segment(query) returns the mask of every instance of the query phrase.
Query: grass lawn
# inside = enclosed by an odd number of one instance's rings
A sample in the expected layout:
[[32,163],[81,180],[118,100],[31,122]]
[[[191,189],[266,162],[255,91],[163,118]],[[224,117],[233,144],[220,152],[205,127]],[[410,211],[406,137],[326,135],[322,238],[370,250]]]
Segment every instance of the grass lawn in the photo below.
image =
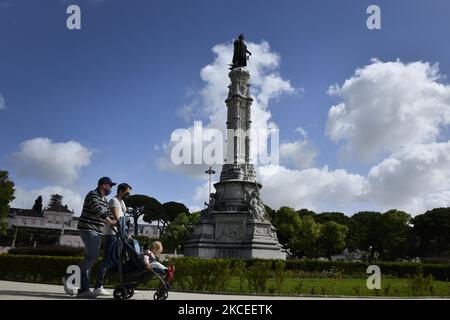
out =
[[[264,294],[298,295],[345,296],[379,296],[402,297],[427,296],[444,297],[450,297],[450,282],[440,281],[433,280],[431,286],[414,294],[408,279],[390,277],[386,276],[381,279],[381,290],[369,290],[366,285],[367,278],[312,278],[294,277],[288,278],[282,283],[281,290],[276,290],[276,284],[274,279],[269,279],[267,283],[267,289],[262,293]],[[240,291],[240,279],[237,277],[231,277],[225,288],[225,292],[238,293],[255,293],[249,289],[246,279],[243,282],[243,287]],[[155,288],[159,283],[152,281],[149,287]],[[175,281],[173,288],[174,290],[181,289]]]

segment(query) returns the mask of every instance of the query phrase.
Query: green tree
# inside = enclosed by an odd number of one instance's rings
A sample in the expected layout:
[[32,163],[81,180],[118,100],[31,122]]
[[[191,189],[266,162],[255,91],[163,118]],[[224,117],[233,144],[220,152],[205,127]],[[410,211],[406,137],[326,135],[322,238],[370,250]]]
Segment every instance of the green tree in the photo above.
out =
[[[163,225],[165,229],[164,221],[166,220],[165,215],[165,210],[160,202],[155,198],[144,195],[136,194],[137,195],[132,195],[125,199],[125,203],[128,208],[132,208],[134,212],[138,213],[140,217],[141,213],[144,214],[143,220],[150,223],[157,221],[158,225],[157,225],[160,230],[160,235],[164,231],[162,227]],[[134,221],[135,226],[138,224]]]
[[306,212],[304,211],[294,211],[294,209],[287,207],[281,207],[274,215],[272,222],[277,229],[278,238],[281,244],[287,249],[289,254],[294,257],[301,257],[305,256],[310,257],[317,257],[320,253],[318,243],[320,235],[321,224],[316,223],[310,210],[308,214],[301,214]]
[[360,222],[340,212],[323,212],[314,216],[316,222],[323,224],[329,221],[337,222],[338,224],[347,226],[348,230],[347,236],[345,240],[345,247],[352,251],[356,249],[365,249],[362,245],[363,240],[366,236],[367,229]]
[[323,254],[329,258],[334,254],[342,252],[345,247],[348,230],[348,227],[345,225],[337,223],[333,221],[328,221],[322,225],[320,242],[322,249]]
[[409,241],[411,226],[411,218],[409,214],[405,212],[396,210],[390,210],[383,213],[377,212],[359,212],[352,216],[352,220],[360,222],[363,227],[361,234],[361,250],[367,250],[371,248],[370,260],[375,252],[379,253],[381,258],[385,260],[394,260],[406,256],[409,250]]
[[435,208],[424,213],[424,214],[415,216],[412,220],[413,227],[412,232],[412,241],[413,251],[417,256],[426,257],[437,257],[450,254],[450,208]]
[[350,219],[346,225],[348,228],[348,232],[346,240],[346,247],[350,250],[352,251],[356,249],[364,250],[368,249],[362,245],[363,240],[367,237],[367,230],[364,225],[360,222],[352,219],[350,217]]
[[132,195],[125,200],[127,207],[130,207],[134,209],[138,208],[143,207],[144,217],[143,216],[144,221],[151,223],[156,221],[158,227],[160,232],[160,236],[161,238],[164,234],[168,225],[181,213],[189,214],[189,210],[184,204],[172,201],[162,204],[156,199],[148,196],[142,195]]
[[361,227],[360,234],[360,249],[366,251],[370,249],[371,256],[370,257],[371,259],[375,252],[381,252],[383,248],[383,230],[381,222],[381,212],[363,211],[357,213],[352,216],[352,220],[359,222]]
[[308,216],[315,217],[316,215],[317,214],[313,211],[306,209],[301,209],[296,212],[300,215],[299,216],[303,217]]
[[195,224],[197,224],[199,220],[200,216],[200,212],[189,214],[182,212],[168,225],[166,231],[163,236],[162,239],[164,246],[168,251],[172,251],[178,248],[184,251],[184,243],[188,240],[194,229]]
[[61,212],[63,211],[68,207],[63,205],[63,196],[58,194],[52,194],[50,198],[49,205],[48,203],[47,209],[51,211],[54,211]]
[[163,204],[163,208],[164,208],[167,221],[173,221],[178,215],[182,213],[189,214],[189,209],[182,203],[171,201]]
[[381,215],[382,239],[382,250],[381,254],[383,259],[394,260],[401,258],[406,257],[409,250],[409,239],[411,228],[411,216],[406,212],[395,210],[389,210]]
[[37,199],[36,199],[34,204],[32,208],[32,210],[41,214],[42,214],[43,208],[43,199],[41,195],[39,195]]
[[314,216],[316,222],[323,224],[327,222],[331,221],[344,225],[348,225],[351,218],[340,212],[323,212]]
[[138,221],[140,217],[140,216],[144,215],[144,207],[142,206],[140,207],[132,208],[132,210],[129,210],[127,209],[128,214],[133,218],[134,228],[134,234],[137,235],[138,235]]
[[0,170],[0,234],[5,237],[7,233],[7,216],[9,212],[10,207],[10,203],[15,199],[14,194],[15,190],[14,187],[14,183],[9,179],[7,171]]
[[294,243],[296,247],[298,253],[303,253],[303,255],[312,258],[317,257],[321,255],[319,244],[322,226],[316,222],[312,216],[305,216],[301,218],[300,230],[297,238],[299,239]]
[[279,242],[287,249],[288,243],[289,238],[295,233],[296,226],[292,225],[294,223],[300,224],[299,220],[295,219],[296,215],[294,209],[284,206],[277,211],[273,211],[271,216],[273,225],[277,230],[277,234]]

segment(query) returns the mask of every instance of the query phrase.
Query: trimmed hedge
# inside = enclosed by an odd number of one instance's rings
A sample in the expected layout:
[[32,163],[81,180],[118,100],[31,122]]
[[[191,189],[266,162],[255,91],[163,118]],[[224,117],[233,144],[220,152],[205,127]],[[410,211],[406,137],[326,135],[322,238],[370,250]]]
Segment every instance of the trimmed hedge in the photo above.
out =
[[[299,271],[315,273],[328,273],[336,275],[346,275],[367,276],[366,271],[369,264],[362,262],[336,261],[306,260],[301,259],[284,261],[276,260],[252,259],[201,259],[188,257],[170,259],[170,263],[176,264],[176,280],[181,289],[193,288],[196,290],[213,290],[215,281],[220,281],[225,282],[229,280],[229,272],[236,276],[240,277],[242,286],[244,280],[248,281],[250,286],[255,288],[255,290],[264,290],[266,281],[270,273],[281,285],[286,271],[294,272]],[[426,277],[430,275],[437,280],[446,281],[450,281],[450,264],[431,264],[396,262],[382,262],[377,264],[380,268],[383,275],[388,275],[403,278],[407,278],[420,272]],[[214,271],[222,273],[214,277]],[[258,283],[257,278],[264,282]],[[224,264],[224,261],[229,261],[229,264]]]
[[[171,259],[167,262],[176,265],[175,281],[179,289],[221,291],[225,289],[232,276],[239,276],[242,287],[245,280],[256,291],[266,291],[267,280],[272,277],[277,281],[277,286],[281,287],[284,280],[289,272],[299,271],[323,273],[323,272],[340,273],[347,275],[365,275],[368,264],[359,262],[341,262],[310,260],[289,260],[285,261],[256,259],[249,260],[229,259],[201,259],[189,257]],[[0,279],[61,284],[61,277],[65,275],[67,266],[80,263],[83,257],[62,257],[4,254],[0,256]],[[416,274],[422,270],[425,277],[431,275],[435,280],[450,281],[450,264],[430,264],[391,262],[378,263],[383,275],[389,275],[401,278]],[[95,280],[100,261],[99,259],[91,271],[91,281]]]
[[198,291],[218,291],[216,290],[223,291],[231,277],[232,274],[231,269],[231,260],[217,259],[210,260],[191,258],[175,258],[169,260],[169,264],[174,264],[176,267],[175,280],[176,282],[182,290],[192,289]]
[[66,270],[69,265],[79,264],[83,258],[79,257],[58,257],[44,256],[22,255],[16,255],[4,254],[0,256],[0,279],[5,280],[11,280],[31,282],[37,282],[55,284],[61,284],[61,278],[66,274]]
[[[423,274],[426,276],[432,275],[435,280],[450,281],[450,264],[429,264],[406,262],[381,262],[377,263],[373,263],[379,266],[382,274],[394,276],[401,278],[405,278],[416,273],[419,267],[423,267]],[[333,270],[341,270],[345,275],[364,274],[369,264],[362,262],[336,261],[306,260],[286,260],[286,270],[298,270],[310,272],[329,272]]]
[[[18,255],[2,254],[0,257],[0,279],[3,280],[19,281],[52,284],[62,284],[62,277],[66,275],[66,270],[69,265],[77,265],[85,258],[81,257],[47,256],[29,255]],[[98,269],[102,261],[100,258],[93,266],[91,270],[91,284],[94,284],[97,274]],[[105,284],[109,284],[111,281],[109,276],[105,280]]]
[[398,277],[407,277],[414,274],[423,268],[423,276],[432,276],[435,280],[450,281],[450,264],[430,264],[412,263],[390,262],[379,263],[381,272],[385,272],[389,274],[394,275]]
[[293,260],[286,260],[286,268],[287,270],[311,272],[330,272],[334,270],[340,270],[349,275],[365,273],[367,268],[368,264],[363,262],[334,261],[311,260],[300,259]]
[[68,257],[79,256],[84,256],[84,248],[77,248],[69,246],[44,246],[40,247],[21,247],[10,249],[7,254],[20,255],[29,255],[50,256],[64,256]]

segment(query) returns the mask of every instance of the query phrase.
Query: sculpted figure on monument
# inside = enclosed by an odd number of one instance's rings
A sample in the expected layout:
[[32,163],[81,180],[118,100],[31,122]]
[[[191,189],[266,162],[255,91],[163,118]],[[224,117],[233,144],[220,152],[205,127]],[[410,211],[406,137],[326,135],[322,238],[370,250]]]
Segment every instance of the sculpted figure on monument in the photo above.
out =
[[247,46],[244,42],[244,35],[241,33],[238,38],[238,39],[234,41],[234,51],[232,63],[230,66],[230,70],[233,70],[234,68],[247,66],[247,62],[248,58],[247,53],[251,56],[251,52],[247,50]]
[[216,202],[216,195],[215,193],[211,193],[210,195],[208,207],[210,208],[214,208],[214,206]]
[[265,221],[266,219],[266,211],[263,203],[259,195],[259,193],[253,190],[249,195],[248,191],[247,193],[250,199],[248,205],[249,205],[248,209],[251,215],[252,219],[254,219],[260,221]]
[[201,211],[201,215],[200,220],[203,221],[204,221],[210,218],[211,216],[211,212],[214,208],[216,201],[216,195],[215,193],[211,193],[210,195],[209,202],[208,204],[205,200],[204,205],[208,208]]

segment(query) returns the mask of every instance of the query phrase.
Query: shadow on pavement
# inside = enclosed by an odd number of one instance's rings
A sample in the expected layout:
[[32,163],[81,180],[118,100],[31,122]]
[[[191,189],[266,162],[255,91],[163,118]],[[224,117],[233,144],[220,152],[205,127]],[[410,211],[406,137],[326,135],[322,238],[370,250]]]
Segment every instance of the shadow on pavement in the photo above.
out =
[[40,298],[64,299],[76,299],[76,296],[69,296],[63,293],[59,294],[60,293],[46,293],[35,291],[24,291],[4,290],[0,290],[0,297],[11,296],[24,296]]

